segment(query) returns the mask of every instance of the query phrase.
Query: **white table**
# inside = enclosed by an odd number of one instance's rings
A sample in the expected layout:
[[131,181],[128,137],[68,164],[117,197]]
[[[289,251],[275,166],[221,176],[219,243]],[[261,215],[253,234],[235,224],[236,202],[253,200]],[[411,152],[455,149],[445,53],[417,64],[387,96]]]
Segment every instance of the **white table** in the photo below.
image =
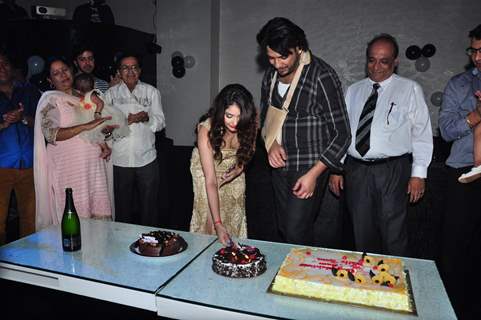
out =
[[271,294],[267,290],[286,255],[294,245],[242,239],[242,243],[256,246],[265,254],[267,261],[267,271],[260,276],[249,279],[232,279],[215,274],[211,269],[213,253],[222,246],[211,236],[177,231],[188,243],[188,249],[178,255],[167,257],[143,257],[131,252],[128,247],[141,233],[153,230],[153,228],[114,222],[90,220],[82,220],[82,251],[67,254],[62,251],[59,226],[53,226],[0,248],[0,278],[41,286],[153,311],[162,316],[180,319],[258,319],[262,318],[313,319],[456,319],[455,315],[433,261],[407,258],[403,258],[411,280],[418,316],[409,315],[348,305],[315,301]]
[[171,279],[203,250],[216,240],[217,237],[177,231],[188,243],[187,249],[180,254],[166,257],[144,257],[130,251],[129,246],[144,232],[152,231],[153,227],[148,227],[108,221],[81,219],[82,249],[72,253],[62,251],[60,226],[51,226],[25,238],[0,247],[0,278],[11,280],[68,292],[157,312],[155,294],[159,287]]
[[311,319],[433,319],[456,319],[455,315],[435,265],[434,261],[406,258],[402,258],[409,273],[418,315],[416,316],[349,305],[324,302],[278,295],[267,292],[270,285],[285,257],[294,246],[292,245],[251,240],[244,240],[243,243],[258,247],[265,254],[267,261],[267,271],[258,277],[250,279],[232,279],[215,274],[211,269],[211,260],[214,252],[221,247],[219,243],[215,243],[206,250],[197,258],[171,282],[157,293],[158,306],[164,316],[182,319],[256,319],[260,318]]

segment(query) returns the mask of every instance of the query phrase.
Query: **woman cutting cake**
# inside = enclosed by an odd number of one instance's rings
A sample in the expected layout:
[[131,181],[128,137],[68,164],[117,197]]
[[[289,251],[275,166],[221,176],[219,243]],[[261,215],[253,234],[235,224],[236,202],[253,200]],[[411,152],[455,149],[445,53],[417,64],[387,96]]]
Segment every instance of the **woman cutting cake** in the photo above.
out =
[[190,226],[190,231],[208,234],[217,234],[220,242],[226,246],[233,245],[229,235],[243,238],[247,236],[245,208],[245,180],[243,172],[247,163],[253,155],[257,126],[257,114],[251,93],[244,87],[238,84],[232,84],[227,86],[217,95],[212,106],[206,114],[202,116],[197,127],[197,146],[193,151],[191,161],[191,171],[193,180],[194,194],[193,214]]

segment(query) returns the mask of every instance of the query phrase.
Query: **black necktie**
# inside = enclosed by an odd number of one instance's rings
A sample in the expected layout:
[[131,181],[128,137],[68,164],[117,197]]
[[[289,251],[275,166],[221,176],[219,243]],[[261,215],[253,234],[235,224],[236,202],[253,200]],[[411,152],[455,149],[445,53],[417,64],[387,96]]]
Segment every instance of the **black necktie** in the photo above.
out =
[[373,83],[373,90],[371,94],[367,100],[363,108],[359,121],[358,127],[356,133],[356,149],[362,157],[366,154],[370,147],[370,133],[371,125],[377,101],[378,95],[377,89],[381,86],[377,83]]

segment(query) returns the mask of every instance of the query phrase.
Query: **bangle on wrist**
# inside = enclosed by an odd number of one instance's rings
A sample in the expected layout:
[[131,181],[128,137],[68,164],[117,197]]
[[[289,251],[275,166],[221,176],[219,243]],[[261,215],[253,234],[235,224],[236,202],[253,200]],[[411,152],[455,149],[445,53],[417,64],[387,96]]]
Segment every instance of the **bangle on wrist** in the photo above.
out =
[[95,112],[94,113],[94,114],[98,114],[101,115],[101,112],[97,111]]
[[213,223],[215,224],[213,225],[222,224],[222,222],[219,218],[219,220],[217,220]]

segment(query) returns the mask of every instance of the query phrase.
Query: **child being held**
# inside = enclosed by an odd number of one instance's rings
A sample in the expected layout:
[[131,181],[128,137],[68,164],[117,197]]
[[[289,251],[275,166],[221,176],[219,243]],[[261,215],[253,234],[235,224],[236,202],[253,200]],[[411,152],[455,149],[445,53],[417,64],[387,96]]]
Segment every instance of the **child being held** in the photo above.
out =
[[[474,127],[473,132],[473,141],[474,167],[470,171],[466,173],[461,175],[458,179],[459,182],[464,183],[468,183],[476,180],[481,177],[481,123]],[[476,110],[481,117],[481,90],[477,90],[474,95],[476,96],[477,100]]]
[[84,139],[92,143],[99,143],[104,152],[105,141],[112,139],[113,140],[117,140],[130,134],[130,130],[126,118],[124,114],[113,106],[104,103],[104,102],[101,98],[102,93],[98,90],[94,90],[94,79],[92,75],[84,73],[81,73],[74,77],[74,88],[80,96],[81,114],[78,118],[80,123],[87,122],[97,118],[110,116],[112,118],[106,121],[101,125],[91,130],[82,132],[79,136]]

